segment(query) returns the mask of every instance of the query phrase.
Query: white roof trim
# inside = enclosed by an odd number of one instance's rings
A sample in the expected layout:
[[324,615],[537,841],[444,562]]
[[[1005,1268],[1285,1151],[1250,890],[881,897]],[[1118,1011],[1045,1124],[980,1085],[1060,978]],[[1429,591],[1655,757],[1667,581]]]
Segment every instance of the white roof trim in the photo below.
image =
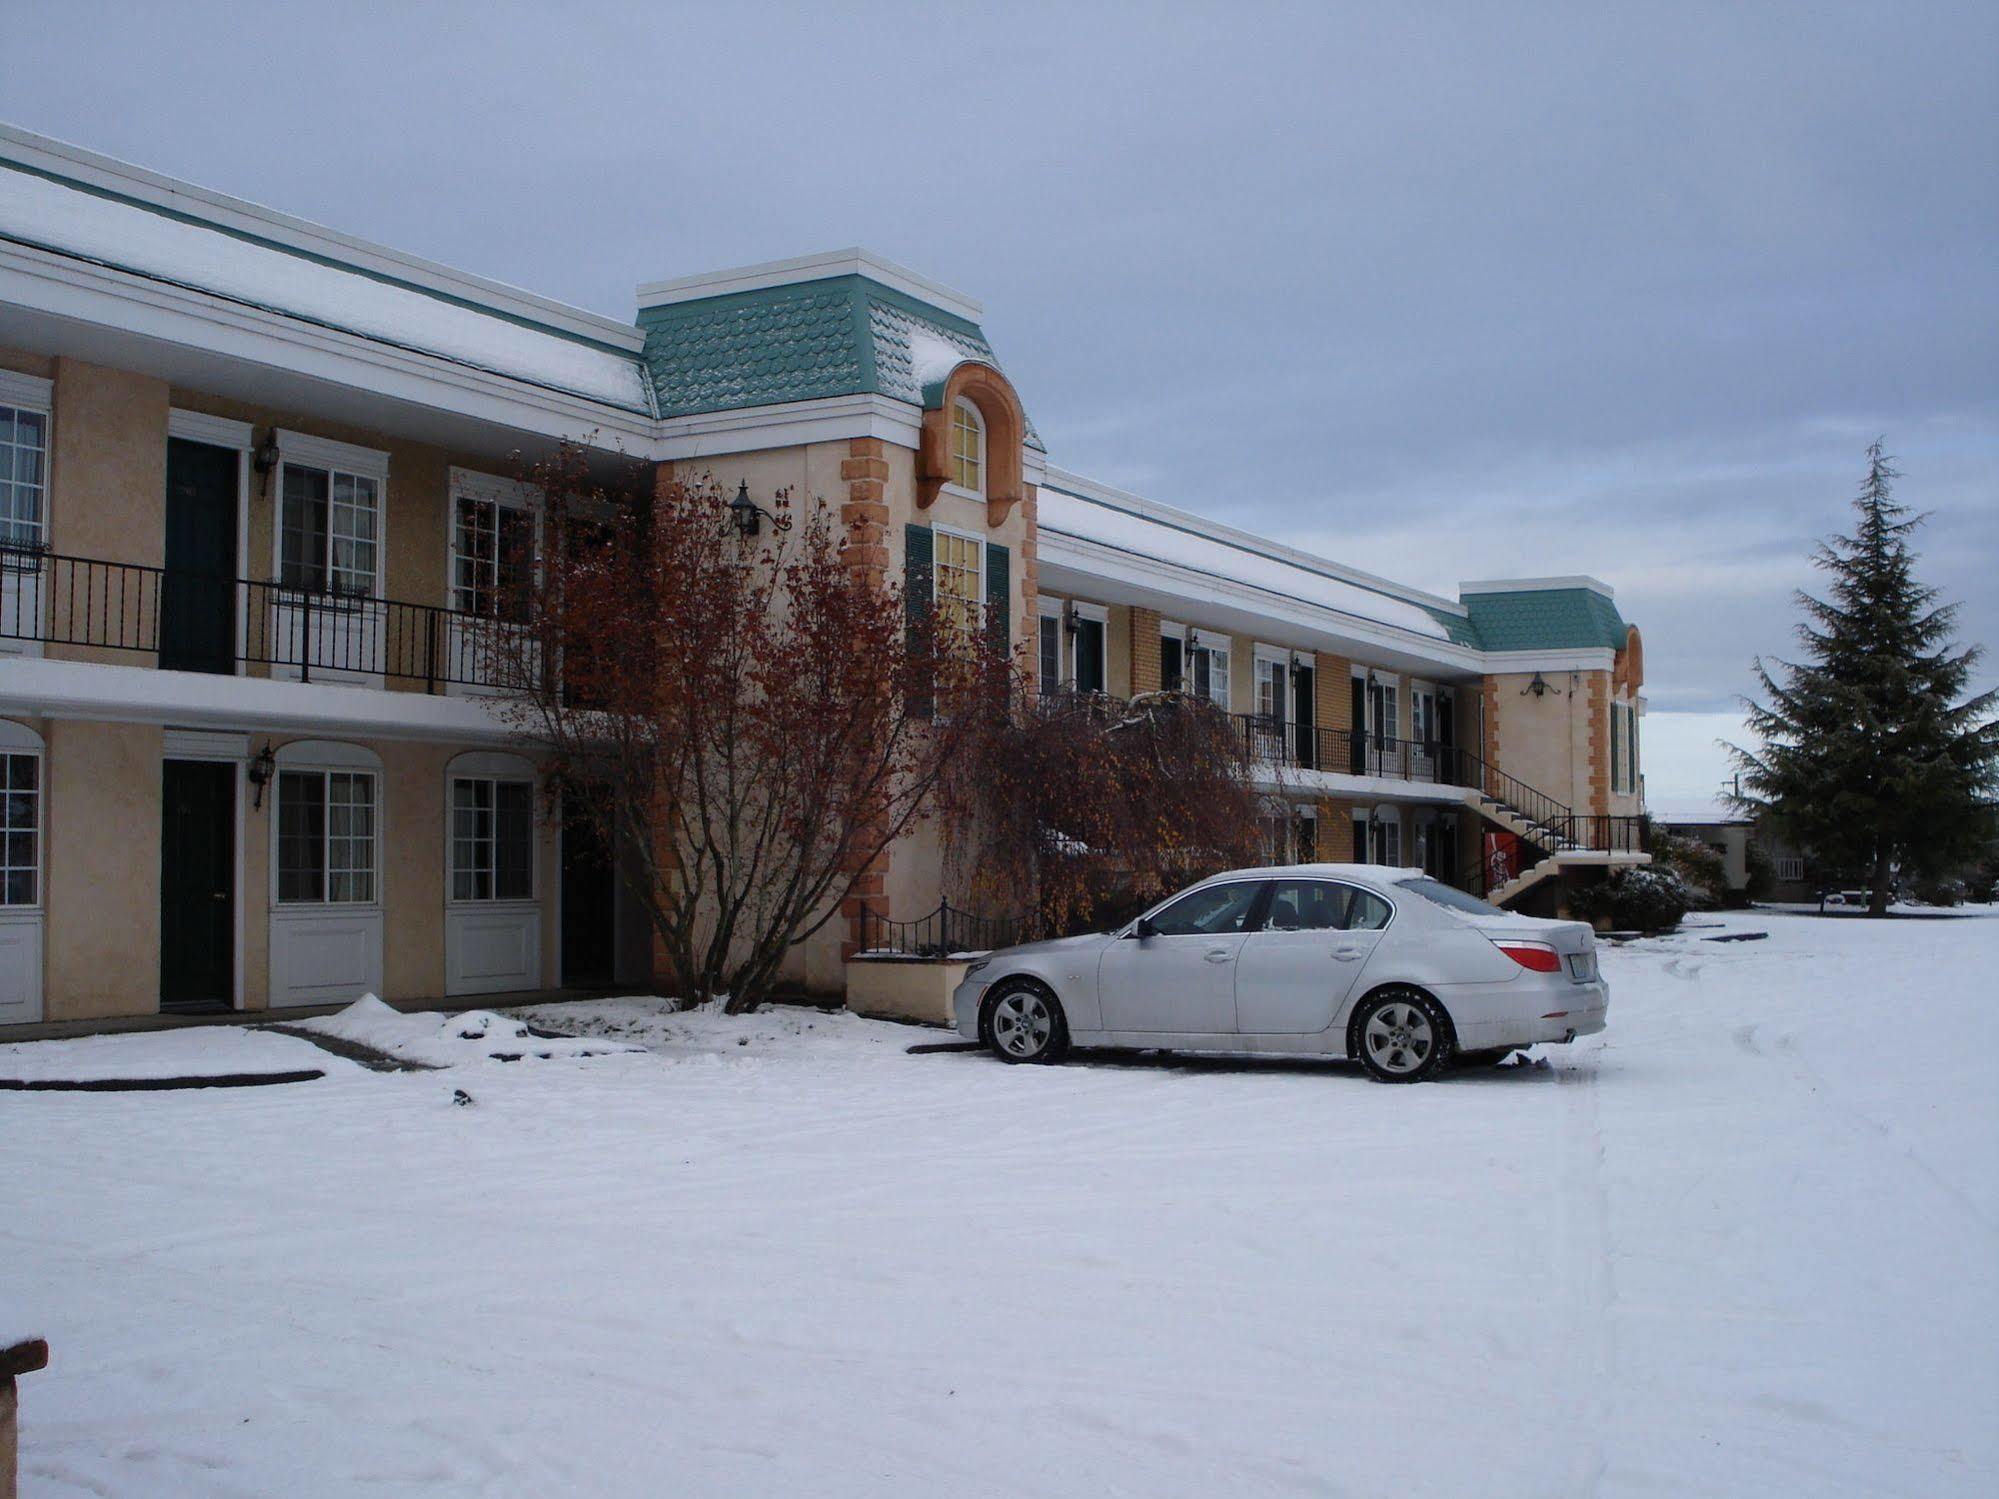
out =
[[1460,595],[1503,593],[1567,589],[1586,589],[1607,598],[1614,598],[1614,589],[1607,583],[1588,575],[1569,575],[1539,578],[1522,578],[1495,580],[1465,581],[1459,584]]
[[1158,502],[1050,465],[1044,486],[1194,533],[1205,538],[1240,547],[1255,554],[1410,603],[1468,617],[1468,612],[1460,602],[1398,583],[1271,540],[1251,532]]
[[862,248],[857,247],[642,284],[636,290],[640,310],[770,287],[805,283],[847,275],[857,275],[897,290],[950,314],[977,324],[983,316],[983,306],[976,300]]
[[172,407],[169,413],[168,432],[169,438],[178,438],[213,446],[243,451],[254,448],[254,428],[250,423]]
[[19,409],[31,410],[45,415],[50,413],[52,406],[52,383],[49,379],[8,370],[0,370],[0,403]]
[[248,235],[540,325],[636,353],[643,349],[644,333],[629,324],[449,266],[415,257],[246,200],[231,197],[45,136],[0,123],[0,158],[221,228]]
[[489,500],[502,505],[525,509],[534,509],[542,498],[542,489],[531,483],[454,465],[449,468],[448,488],[451,495]]
[[275,429],[281,461],[305,467],[320,467],[339,470],[386,482],[391,457],[388,452],[285,429]]

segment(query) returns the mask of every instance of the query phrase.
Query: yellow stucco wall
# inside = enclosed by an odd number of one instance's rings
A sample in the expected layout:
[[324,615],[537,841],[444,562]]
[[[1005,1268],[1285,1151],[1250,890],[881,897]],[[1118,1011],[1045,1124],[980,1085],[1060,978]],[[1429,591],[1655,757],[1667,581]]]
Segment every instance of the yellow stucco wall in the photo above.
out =
[[44,1018],[51,1021],[152,1013],[157,1010],[160,948],[159,891],[163,731],[160,727],[57,720],[44,725],[48,803],[46,809]]
[[1538,698],[1529,689],[1535,673],[1510,673],[1493,676],[1488,710],[1494,717],[1488,731],[1496,735],[1498,769],[1578,812],[1592,812],[1590,677],[1607,677],[1607,673],[1576,671],[1541,674],[1549,690]]

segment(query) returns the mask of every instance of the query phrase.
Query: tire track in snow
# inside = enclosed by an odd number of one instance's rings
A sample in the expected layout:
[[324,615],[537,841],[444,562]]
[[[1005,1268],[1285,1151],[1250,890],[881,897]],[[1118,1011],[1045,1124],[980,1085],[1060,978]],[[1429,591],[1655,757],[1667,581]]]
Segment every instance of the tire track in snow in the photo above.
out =
[[1560,1180],[1561,1202],[1559,1259],[1572,1292],[1570,1301],[1569,1430],[1578,1445],[1565,1472],[1562,1493],[1573,1499],[1589,1499],[1598,1494],[1608,1463],[1606,1437],[1615,1349],[1611,1317],[1616,1294],[1612,1265],[1614,1246],[1610,1229],[1608,1193],[1604,1175],[1605,1151],[1598,1086],[1598,1066],[1603,1050],[1594,1046],[1580,1063],[1557,1066],[1556,1075],[1564,1105],[1564,1165]]

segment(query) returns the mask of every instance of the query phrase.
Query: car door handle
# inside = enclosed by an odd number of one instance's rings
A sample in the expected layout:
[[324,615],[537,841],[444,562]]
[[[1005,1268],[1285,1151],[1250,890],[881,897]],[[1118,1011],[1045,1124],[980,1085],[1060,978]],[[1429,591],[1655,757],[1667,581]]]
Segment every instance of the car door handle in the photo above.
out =
[[1207,951],[1204,955],[1205,960],[1212,963],[1224,963],[1230,961],[1232,954],[1228,948],[1215,948]]
[[1331,954],[1336,961],[1348,962],[1357,960],[1365,956],[1365,949],[1359,946],[1349,945],[1344,945],[1333,948]]

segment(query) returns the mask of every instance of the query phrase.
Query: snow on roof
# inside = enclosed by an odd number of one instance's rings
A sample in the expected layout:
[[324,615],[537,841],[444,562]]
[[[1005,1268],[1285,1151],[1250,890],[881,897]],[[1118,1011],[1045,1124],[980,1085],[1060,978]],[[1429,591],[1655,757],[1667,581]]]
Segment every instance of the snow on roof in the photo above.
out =
[[1653,802],[1647,808],[1653,821],[1667,826],[1692,826],[1737,823],[1747,824],[1755,819],[1723,801],[1696,798]]
[[0,235],[146,276],[169,281],[632,411],[649,410],[637,359],[383,280],[24,171],[0,169]]
[[1183,566],[1376,623],[1397,627],[1432,639],[1450,640],[1448,629],[1420,605],[1318,571],[1157,519],[1050,487],[1041,488],[1038,506],[1039,528]]

